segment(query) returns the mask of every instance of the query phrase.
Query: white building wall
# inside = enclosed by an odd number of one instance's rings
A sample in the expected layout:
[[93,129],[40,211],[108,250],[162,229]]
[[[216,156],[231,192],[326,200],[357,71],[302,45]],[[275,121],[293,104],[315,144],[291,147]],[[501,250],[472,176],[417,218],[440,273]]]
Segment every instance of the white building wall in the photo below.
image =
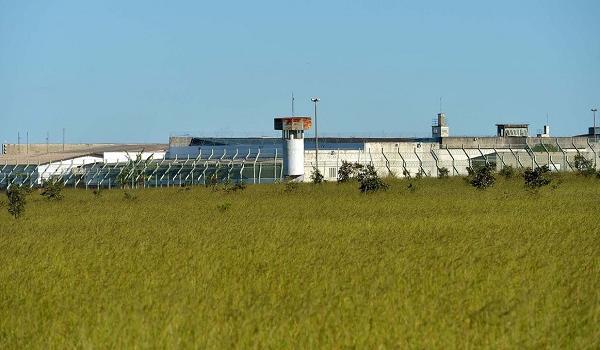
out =
[[[353,163],[372,164],[380,176],[385,176],[403,177],[406,171],[412,176],[423,173],[427,176],[438,176],[438,169],[443,167],[449,170],[450,175],[468,175],[467,168],[471,165],[468,158],[476,158],[495,153],[495,150],[491,149],[440,149],[438,143],[401,142],[397,143],[392,142],[388,143],[365,143],[365,150],[319,150],[319,169],[327,181],[335,181],[337,177],[337,172],[343,161]],[[304,169],[305,173],[304,180],[308,182],[315,166],[316,150],[306,150],[305,155]]]
[[80,167],[87,164],[99,163],[103,162],[103,158],[99,157],[91,156],[84,156],[66,160],[44,164],[38,166],[38,185],[52,177],[60,176],[67,177],[74,172]]
[[149,159],[154,160],[160,160],[165,158],[166,151],[152,152],[146,152],[124,151],[119,151],[115,152],[103,152],[103,161],[106,163],[125,163],[131,160],[135,161],[140,154],[143,160]]

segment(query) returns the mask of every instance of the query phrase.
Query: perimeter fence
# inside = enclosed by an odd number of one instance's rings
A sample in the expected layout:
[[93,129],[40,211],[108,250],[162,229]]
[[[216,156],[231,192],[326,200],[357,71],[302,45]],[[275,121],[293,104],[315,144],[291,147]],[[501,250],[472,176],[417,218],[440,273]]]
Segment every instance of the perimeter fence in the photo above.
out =
[[[193,157],[154,160],[140,157],[123,162],[108,163],[101,160],[81,164],[74,160],[69,160],[44,164],[0,164],[0,188],[4,189],[14,186],[36,187],[51,179],[62,182],[66,187],[86,188],[157,187],[207,185],[227,182],[238,183],[266,184],[285,180],[281,151],[275,148],[228,152],[224,150],[213,151]],[[397,177],[416,176],[437,176],[446,168],[450,176],[467,175],[469,168],[491,163],[498,171],[507,166],[519,169],[547,166],[552,171],[576,171],[575,161],[578,156],[589,161],[597,170],[599,164],[598,153],[592,148],[581,149],[539,150],[531,148],[523,149],[439,148],[425,147],[411,151],[389,150],[319,150],[319,169],[327,181],[335,180],[342,161],[373,165],[380,175]],[[316,165],[314,150],[306,150],[305,155],[305,182]]]

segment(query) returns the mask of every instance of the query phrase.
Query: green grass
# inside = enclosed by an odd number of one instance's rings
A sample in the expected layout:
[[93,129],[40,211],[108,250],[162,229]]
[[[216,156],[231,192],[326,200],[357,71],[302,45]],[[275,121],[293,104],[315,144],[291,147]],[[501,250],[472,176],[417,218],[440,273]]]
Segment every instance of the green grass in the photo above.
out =
[[65,200],[55,203],[31,193],[24,216],[17,220],[8,215],[5,203],[0,212],[0,348],[304,348],[555,348],[598,349],[600,342],[600,180],[568,175],[535,193],[525,190],[521,180],[499,180],[491,190],[477,191],[458,178],[413,180],[417,190],[408,189],[408,181],[395,180],[387,192],[362,195],[355,184],[302,185],[288,193],[283,185],[257,185],[230,194],[205,188],[132,190],[128,200],[121,190],[104,191],[99,198],[84,190],[65,190]]

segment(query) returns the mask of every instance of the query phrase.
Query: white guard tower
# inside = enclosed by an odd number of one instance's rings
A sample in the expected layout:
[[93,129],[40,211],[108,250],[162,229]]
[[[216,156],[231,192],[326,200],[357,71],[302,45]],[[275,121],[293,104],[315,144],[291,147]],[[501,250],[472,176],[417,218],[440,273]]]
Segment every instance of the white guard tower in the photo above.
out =
[[304,173],[304,131],[310,129],[312,125],[312,121],[310,117],[299,116],[297,117],[278,117],[274,119],[274,130],[282,130],[283,148],[283,168],[284,176],[293,179],[298,178],[302,180]]

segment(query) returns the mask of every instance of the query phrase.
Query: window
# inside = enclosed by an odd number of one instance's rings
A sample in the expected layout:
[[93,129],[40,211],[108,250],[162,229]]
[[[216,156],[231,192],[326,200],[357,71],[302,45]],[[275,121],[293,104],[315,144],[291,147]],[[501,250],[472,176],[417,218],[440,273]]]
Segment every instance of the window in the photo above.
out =
[[337,178],[337,168],[333,167],[330,167],[329,170],[329,178]]

